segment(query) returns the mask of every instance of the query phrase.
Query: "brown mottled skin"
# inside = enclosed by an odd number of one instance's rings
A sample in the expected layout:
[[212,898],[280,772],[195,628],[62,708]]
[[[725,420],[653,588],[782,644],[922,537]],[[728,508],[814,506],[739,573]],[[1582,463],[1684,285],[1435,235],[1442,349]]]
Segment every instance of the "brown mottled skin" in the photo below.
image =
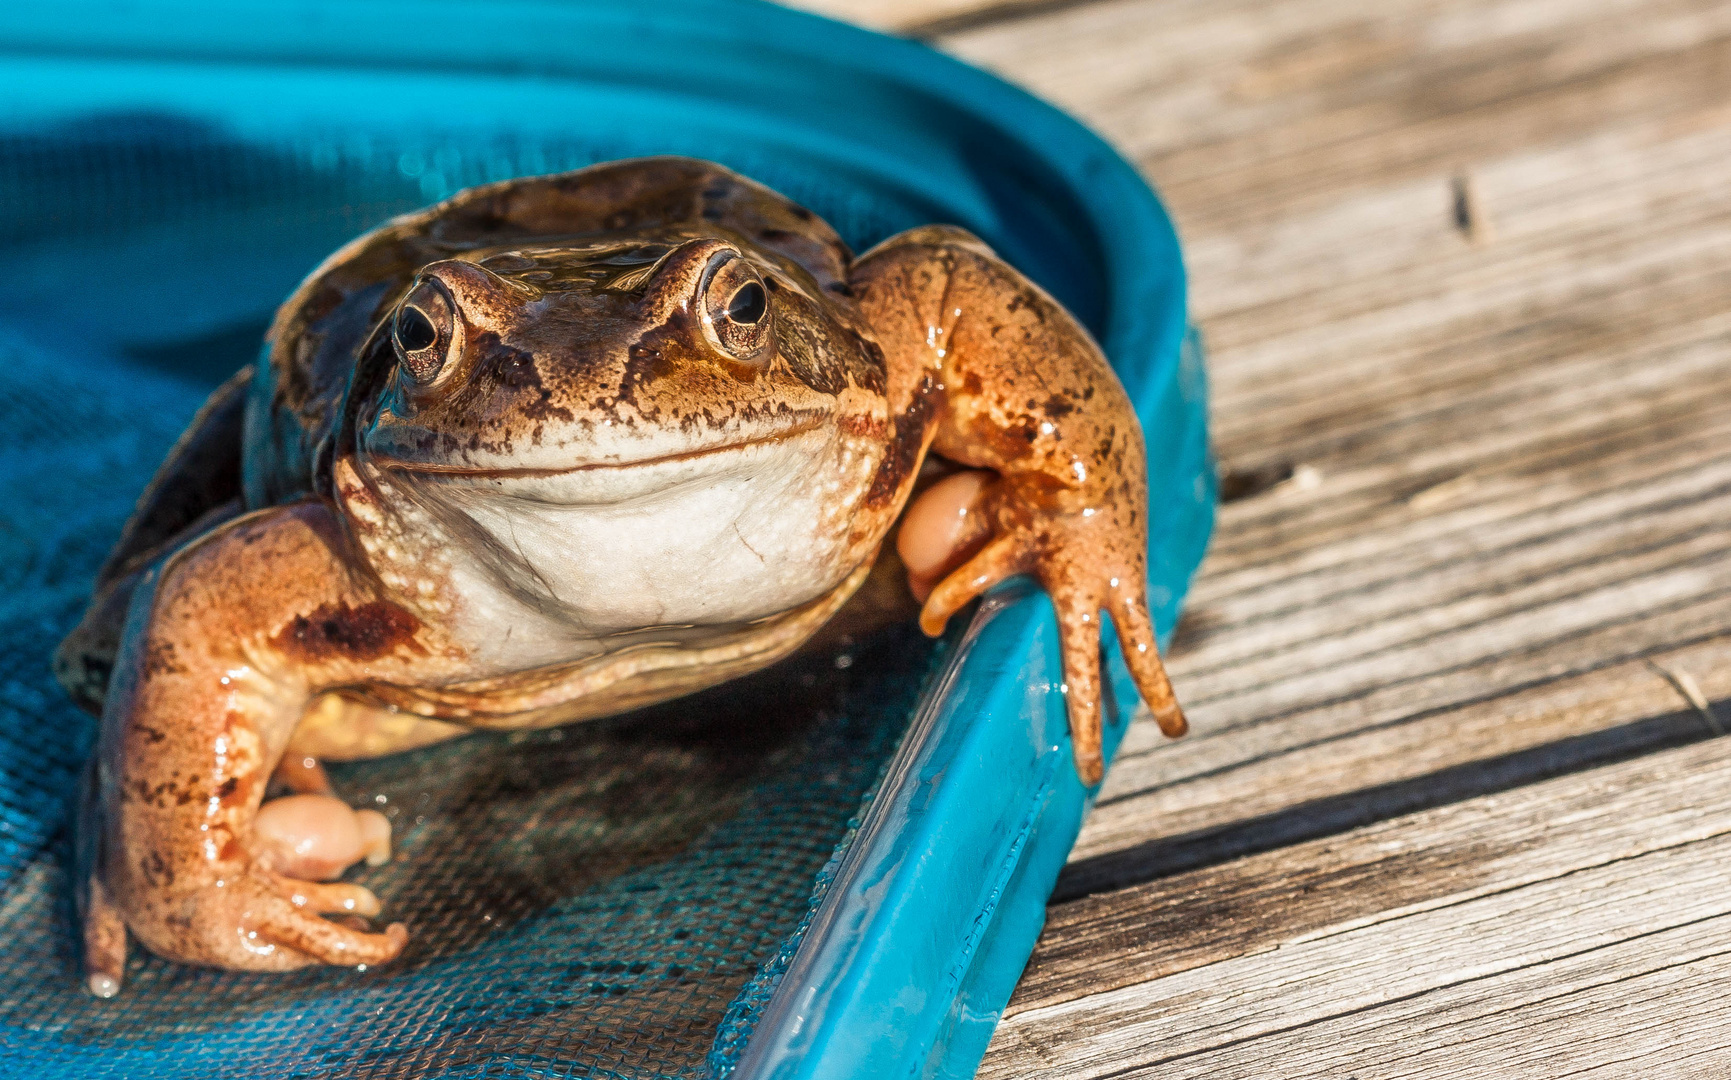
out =
[[128,930],[154,952],[181,961],[252,970],[382,962],[399,954],[408,936],[400,923],[372,933],[322,915],[376,916],[380,904],[365,888],[288,879],[256,854],[251,830],[273,772],[299,790],[317,789],[316,760],[381,755],[480,728],[543,726],[603,715],[691,692],[771,663],[808,641],[890,555],[885,545],[930,451],[959,466],[992,471],[920,617],[929,634],[996,581],[1030,572],[1049,590],[1059,615],[1075,761],[1085,783],[1100,780],[1099,617],[1112,615],[1137,684],[1166,732],[1183,732],[1145,608],[1146,492],[1141,430],[1095,343],[1060,306],[967,233],[940,225],[911,230],[855,259],[829,226],[773,192],[711,163],[662,157],[480,187],[379,228],[333,254],[284,304],[270,332],[268,361],[219,388],[153,481],[102,575],[88,614],[56,659],[62,681],[104,718],[80,827],[87,866],[86,953],[93,989],[118,990]]

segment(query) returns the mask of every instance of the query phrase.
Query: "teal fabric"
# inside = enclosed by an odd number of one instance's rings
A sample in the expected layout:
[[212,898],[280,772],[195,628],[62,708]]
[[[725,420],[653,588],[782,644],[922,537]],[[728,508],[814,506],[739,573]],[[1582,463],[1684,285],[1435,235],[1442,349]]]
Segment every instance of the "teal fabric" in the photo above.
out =
[[[1012,680],[1050,669],[1047,607],[1034,595],[1006,608],[985,644],[934,646],[907,630],[643,715],[534,736],[481,738],[337,771],[341,792],[391,812],[405,858],[362,876],[417,933],[412,953],[384,969],[252,976],[180,968],[134,951],[125,994],[101,1004],[77,992],[67,864],[66,803],[94,728],[55,687],[46,664],[143,482],[208,388],[251,357],[273,307],[322,256],[366,227],[475,183],[657,152],[710,157],[778,188],[827,218],[857,250],[912,225],[946,221],[970,228],[1068,304],[1102,341],[1143,415],[1158,496],[1150,568],[1156,609],[1168,630],[1207,536],[1212,500],[1200,358],[1182,366],[1184,279],[1172,228],[1135,172],[1079,126],[1016,90],[921,47],[746,0],[596,3],[577,0],[145,0],[127,5],[75,0],[0,10],[0,433],[0,978],[0,1076],[273,1077],[854,1075],[850,1052],[782,1038],[785,1025],[818,1030],[774,1001],[789,972],[846,990],[824,1017],[847,1029],[832,1045],[894,1047],[895,1068],[969,1074],[1038,930],[1043,898],[1072,839],[1087,795],[1049,764],[1069,754],[1042,698],[1030,774],[1056,778],[1037,792],[978,784],[946,807],[996,802],[1030,830],[997,858],[1009,876],[988,903],[955,894],[948,908],[980,922],[958,972],[877,965],[876,973],[948,987],[916,1023],[885,1004],[883,986],[843,963],[815,964],[829,910],[872,872],[897,882],[868,829],[925,777],[966,777],[940,757],[994,738]],[[947,711],[929,744],[903,740],[923,688],[941,676],[982,712]],[[908,843],[935,835],[905,816]],[[752,1041],[786,1051],[749,1061]]]

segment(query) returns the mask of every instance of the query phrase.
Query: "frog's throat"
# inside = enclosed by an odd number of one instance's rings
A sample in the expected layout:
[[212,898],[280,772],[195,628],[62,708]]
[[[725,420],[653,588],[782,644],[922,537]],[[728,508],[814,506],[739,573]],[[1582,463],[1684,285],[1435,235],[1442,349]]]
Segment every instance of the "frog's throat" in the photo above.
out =
[[546,727],[615,714],[688,694],[758,670],[794,652],[844,605],[870,574],[875,560],[875,552],[830,592],[795,609],[726,631],[700,645],[646,642],[574,662],[476,680],[433,686],[375,684],[338,691],[419,716],[473,728],[502,730]]

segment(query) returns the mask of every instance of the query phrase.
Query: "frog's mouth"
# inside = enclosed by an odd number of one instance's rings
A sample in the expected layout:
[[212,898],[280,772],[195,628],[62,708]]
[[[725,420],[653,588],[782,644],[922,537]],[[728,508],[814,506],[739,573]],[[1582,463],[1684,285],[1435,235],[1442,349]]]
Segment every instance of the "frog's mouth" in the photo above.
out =
[[[815,462],[824,460],[838,431],[827,416],[807,413],[788,417],[772,431],[737,432],[726,442],[678,448],[650,443],[638,456],[615,460],[589,458],[569,463],[543,464],[551,455],[544,446],[526,464],[420,461],[377,452],[366,454],[377,471],[434,496],[441,490],[464,500],[497,497],[572,508],[609,506],[671,496],[715,483],[742,481],[757,491],[803,487]],[[635,449],[628,442],[620,451]]]
[[546,467],[483,467],[403,460],[381,455],[373,455],[374,462],[380,467],[391,471],[447,477],[485,479],[550,478],[590,472],[648,469],[655,466],[673,464],[788,442],[824,427],[822,418],[812,417],[797,421],[787,428],[759,436],[715,445],[621,461],[586,462],[568,466]]

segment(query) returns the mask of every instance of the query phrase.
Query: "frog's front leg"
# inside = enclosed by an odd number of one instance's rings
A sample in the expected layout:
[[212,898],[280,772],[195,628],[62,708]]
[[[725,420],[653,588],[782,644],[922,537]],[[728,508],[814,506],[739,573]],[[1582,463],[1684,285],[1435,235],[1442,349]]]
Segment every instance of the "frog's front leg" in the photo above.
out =
[[860,258],[849,279],[888,362],[890,407],[899,417],[931,416],[931,450],[960,464],[993,470],[994,478],[965,474],[938,483],[909,511],[909,528],[959,503],[981,523],[976,530],[954,530],[945,541],[979,548],[939,582],[925,599],[920,622],[929,634],[940,632],[950,616],[990,586],[1017,573],[1033,573],[1051,595],[1058,617],[1070,724],[1078,773],[1090,786],[1102,778],[1099,613],[1113,616],[1131,673],[1163,732],[1173,737],[1187,730],[1159,657],[1146,599],[1147,493],[1142,432],[1129,400],[1092,339],[1060,305],[964,231],[937,225],[900,234]]
[[95,842],[85,934],[87,978],[92,989],[105,995],[119,990],[127,930],[164,958],[235,969],[282,970],[320,962],[346,965],[382,962],[399,954],[408,937],[400,923],[371,934],[322,918],[323,914],[375,916],[379,901],[364,887],[299,880],[278,872],[255,825],[267,784],[311,696],[332,685],[412,676],[438,657],[428,646],[431,633],[414,614],[382,595],[366,575],[352,572],[343,531],[328,505],[310,500],[241,517],[179,552],[139,584],[106,702],[84,822]]

